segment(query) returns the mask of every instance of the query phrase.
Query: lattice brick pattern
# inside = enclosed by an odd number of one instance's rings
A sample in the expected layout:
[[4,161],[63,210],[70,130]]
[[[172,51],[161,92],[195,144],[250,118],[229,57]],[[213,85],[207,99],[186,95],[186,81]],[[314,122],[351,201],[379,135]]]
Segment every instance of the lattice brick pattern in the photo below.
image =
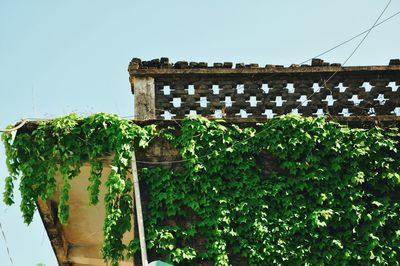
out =
[[178,118],[193,114],[218,118],[226,117],[257,118],[264,117],[271,118],[276,115],[291,113],[307,116],[321,116],[325,115],[340,116],[364,116],[387,115],[400,116],[400,80],[379,79],[366,81],[353,79],[341,80],[332,80],[325,85],[323,81],[303,80],[290,81],[280,80],[259,81],[251,80],[234,81],[230,80],[199,79],[185,82],[165,80],[156,80],[156,117],[165,119]]

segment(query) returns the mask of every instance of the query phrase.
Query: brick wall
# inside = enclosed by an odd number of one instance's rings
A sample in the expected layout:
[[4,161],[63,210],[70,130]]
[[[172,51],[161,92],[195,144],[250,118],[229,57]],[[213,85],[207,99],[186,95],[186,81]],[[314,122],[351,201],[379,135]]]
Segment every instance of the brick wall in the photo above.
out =
[[[366,117],[382,116],[396,119],[400,114],[400,60],[392,60],[388,66],[369,66],[343,67],[339,64],[330,64],[314,58],[311,65],[293,65],[289,67],[270,65],[261,68],[256,64],[236,64],[235,69],[231,62],[219,63],[209,66],[203,62],[186,62],[182,61],[171,64],[167,58],[144,61],[134,58],[129,65],[129,69],[132,91],[136,95],[135,91],[142,86],[143,80],[151,78],[152,84],[147,84],[146,91],[153,90],[154,98],[146,106],[154,104],[154,114],[149,118],[162,119],[180,119],[191,114],[195,114],[215,118],[239,119],[244,118],[261,119],[291,113],[307,116]],[[141,106],[141,100],[137,98],[136,104]]]

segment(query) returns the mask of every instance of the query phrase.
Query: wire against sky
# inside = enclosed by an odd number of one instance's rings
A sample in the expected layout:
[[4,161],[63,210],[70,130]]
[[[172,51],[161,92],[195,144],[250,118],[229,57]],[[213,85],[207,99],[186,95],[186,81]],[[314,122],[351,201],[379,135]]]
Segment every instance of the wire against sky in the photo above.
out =
[[[385,12],[389,6],[392,0],[389,0],[384,9],[383,9],[378,17],[362,39],[353,50],[350,54],[344,61],[342,64],[344,66],[348,61],[355,53],[359,48],[368,36],[374,27],[376,27],[376,26],[378,22]],[[338,70],[336,70],[328,79],[324,81],[324,85],[326,88],[326,84],[338,73]],[[310,97],[315,93],[316,92],[314,92]]]
[[346,59],[343,63],[344,66],[348,61],[354,54],[359,48],[361,45],[365,40],[372,30],[376,25],[387,9],[392,1],[393,0],[389,0],[385,7],[382,11],[379,16],[375,21],[372,26],[368,31],[363,38],[358,44],[352,52]]
[[14,265],[13,262],[10,252],[7,241],[2,225],[1,220],[0,223],[0,228],[5,244],[6,249],[9,259],[11,263],[11,265]]
[[314,58],[317,58],[330,52],[357,38],[370,31],[374,28],[379,26],[389,20],[400,14],[400,11],[397,12],[387,18],[376,24],[372,27],[367,29],[360,33],[340,43],[325,51],[306,60],[300,63],[300,64],[304,64],[310,61]]
[[[372,30],[376,26],[378,22],[385,12],[389,6],[392,0],[389,0],[388,2],[380,14],[371,27],[367,30],[365,35],[362,39],[356,46],[342,64],[343,67],[348,61],[355,53],[359,48],[361,45],[365,40]],[[298,108],[304,104],[306,102],[313,96],[316,95],[314,94],[320,91],[318,90],[316,90],[296,107],[297,108]],[[324,80],[324,87],[327,88],[327,83],[338,73],[339,69],[335,71],[328,79]]]

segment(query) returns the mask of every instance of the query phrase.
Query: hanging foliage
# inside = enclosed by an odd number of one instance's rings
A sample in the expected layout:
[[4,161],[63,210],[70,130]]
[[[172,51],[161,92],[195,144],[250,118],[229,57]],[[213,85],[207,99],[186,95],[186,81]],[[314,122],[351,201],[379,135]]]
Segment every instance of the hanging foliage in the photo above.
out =
[[[122,235],[131,229],[133,183],[128,176],[132,149],[146,148],[154,138],[164,138],[178,149],[183,160],[180,166],[171,168],[159,167],[142,168],[138,176],[149,194],[145,219],[147,248],[173,264],[197,264],[211,262],[216,265],[237,265],[244,261],[248,265],[326,264],[345,265],[387,264],[398,265],[400,260],[400,172],[399,133],[397,129],[354,129],[320,119],[291,116],[278,117],[252,127],[241,127],[219,121],[211,121],[201,117],[185,119],[177,126],[160,129],[153,125],[142,127],[113,115],[102,113],[83,118],[71,115],[39,124],[32,132],[18,134],[11,145],[11,135],[3,134],[9,172],[3,195],[5,204],[13,204],[14,180],[20,178],[21,210],[26,223],[31,223],[38,197],[44,200],[53,198],[56,188],[55,174],[59,172],[62,177],[58,213],[59,221],[67,224],[69,211],[68,205],[70,180],[78,175],[83,162],[91,162],[88,192],[91,204],[97,204],[100,186],[106,186],[103,257],[115,265],[122,259],[135,253],[140,247],[136,239],[127,246],[122,243]],[[112,169],[105,184],[101,184],[102,164],[99,158],[108,154],[113,154]]]

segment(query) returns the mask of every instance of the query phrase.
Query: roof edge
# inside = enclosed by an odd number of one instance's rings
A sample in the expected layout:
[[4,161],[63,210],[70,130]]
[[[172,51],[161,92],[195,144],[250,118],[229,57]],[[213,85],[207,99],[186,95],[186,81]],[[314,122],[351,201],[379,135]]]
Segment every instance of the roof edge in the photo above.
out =
[[296,64],[293,64],[288,67],[284,67],[283,65],[274,65],[268,64],[264,67],[260,67],[259,64],[250,64],[238,63],[234,65],[232,62],[214,63],[210,66],[205,62],[196,62],[178,61],[174,63],[170,63],[169,59],[165,57],[160,58],[147,61],[143,61],[139,58],[133,58],[129,64],[128,71],[131,76],[169,75],[172,74],[251,74],[278,73],[304,73],[323,72],[327,73],[342,72],[353,72],[376,71],[386,71],[391,70],[396,71],[400,71],[400,59],[391,59],[389,65],[373,66],[343,66],[338,63],[332,63],[324,62],[324,60],[317,58],[311,59],[311,65],[305,64],[300,65]]

